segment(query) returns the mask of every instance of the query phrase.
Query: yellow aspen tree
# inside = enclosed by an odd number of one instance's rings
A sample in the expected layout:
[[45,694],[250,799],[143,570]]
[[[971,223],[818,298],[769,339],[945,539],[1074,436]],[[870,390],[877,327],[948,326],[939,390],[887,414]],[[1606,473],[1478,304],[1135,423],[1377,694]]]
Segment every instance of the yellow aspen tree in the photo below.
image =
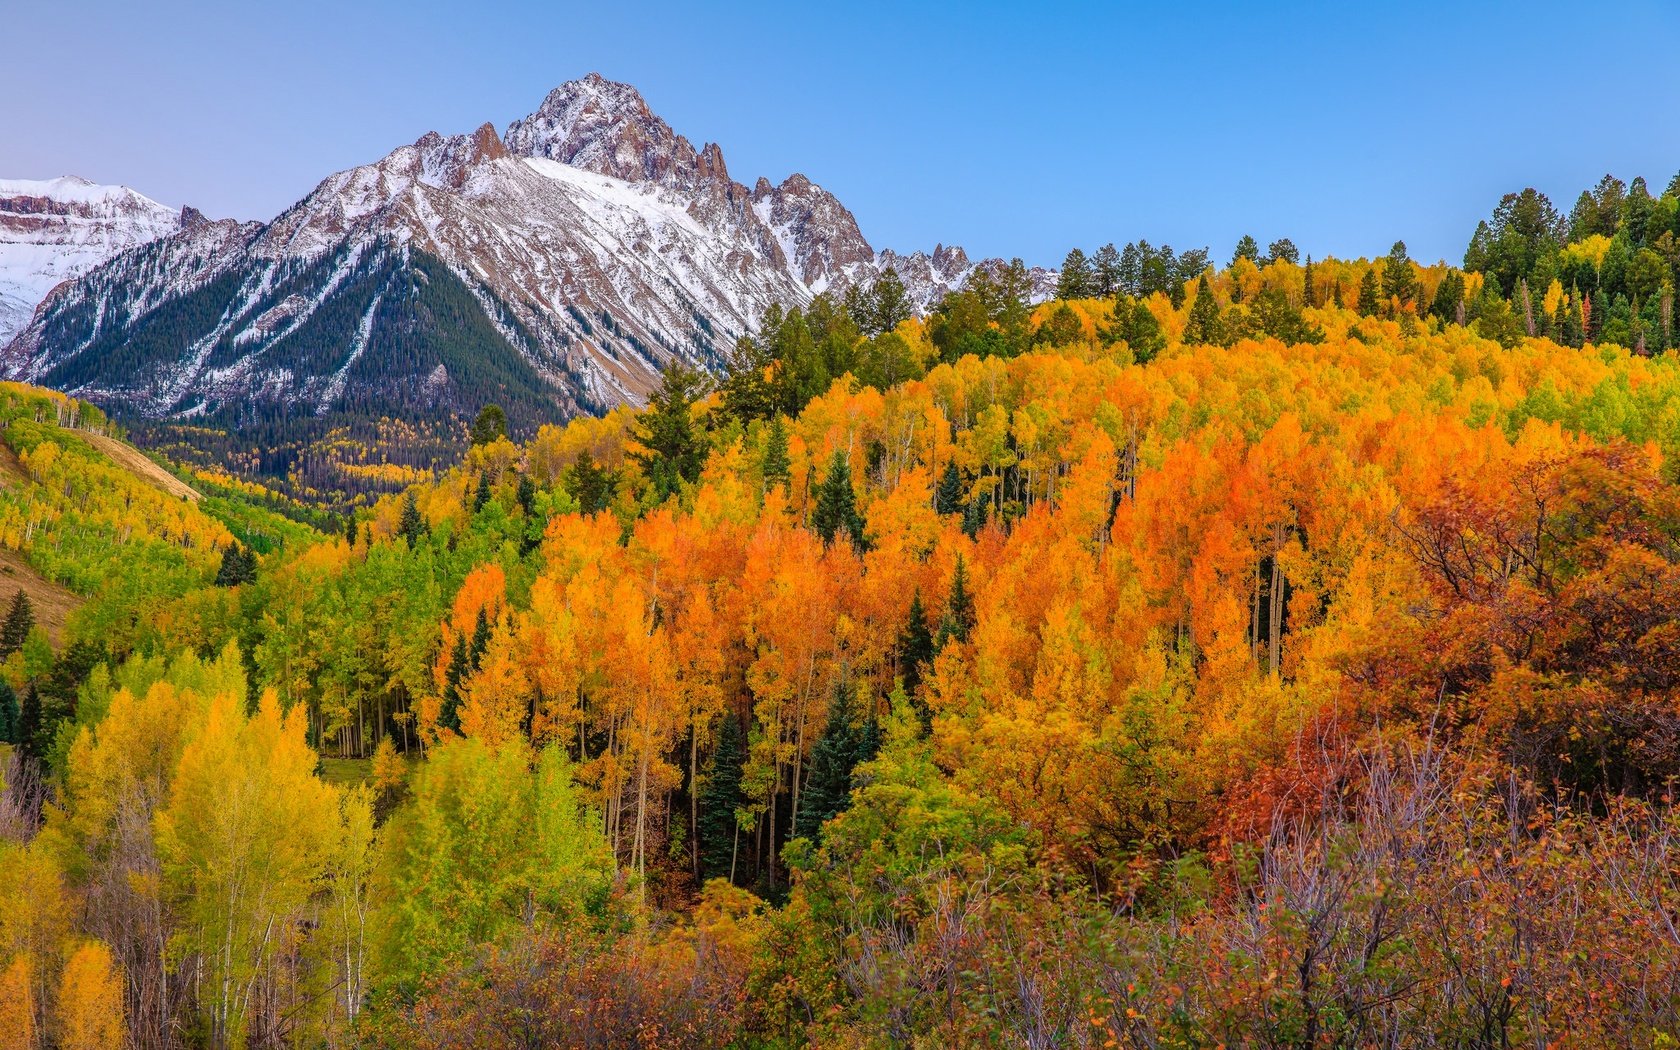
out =
[[125,1037],[121,969],[114,964],[109,947],[96,940],[89,940],[77,947],[66,962],[60,978],[57,997],[58,1043],[60,1050],[121,1050]]

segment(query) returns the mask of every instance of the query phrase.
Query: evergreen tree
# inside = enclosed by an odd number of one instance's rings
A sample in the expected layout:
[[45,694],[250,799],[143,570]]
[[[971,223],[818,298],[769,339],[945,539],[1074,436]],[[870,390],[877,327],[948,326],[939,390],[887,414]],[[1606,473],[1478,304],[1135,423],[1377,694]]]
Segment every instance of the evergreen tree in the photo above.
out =
[[822,825],[844,810],[850,802],[853,771],[860,758],[860,734],[853,722],[853,687],[848,682],[836,685],[824,731],[812,747],[806,778],[801,790],[799,811],[796,816],[794,834],[817,843],[820,839]]
[[1293,265],[1299,262],[1299,252],[1292,240],[1286,237],[1271,242],[1267,250],[1267,262],[1286,262]]
[[738,842],[737,812],[744,802],[741,784],[746,755],[741,733],[735,717],[726,711],[721,716],[709,770],[698,800],[697,833],[703,874],[709,877],[729,877],[736,858]]
[[959,472],[953,460],[948,460],[935,494],[935,509],[941,516],[958,512],[963,506],[963,490]]
[[1113,243],[1106,243],[1092,257],[1095,284],[1094,295],[1101,297],[1112,297],[1121,291],[1122,260]]
[[988,496],[984,492],[970,500],[964,511],[962,527],[964,533],[971,539],[976,538],[987,521]]
[[[919,689],[925,669],[931,662],[935,654],[934,639],[928,623],[918,588],[914,593],[906,622],[897,639],[898,664],[905,694],[915,703],[920,704]],[[920,713],[925,706],[917,706]]]
[[1459,311],[1463,303],[1465,292],[1465,282],[1461,272],[1455,269],[1448,271],[1439,284],[1429,309],[1429,314],[1436,317],[1444,324],[1458,322]]
[[860,551],[864,549],[864,523],[857,510],[850,469],[843,451],[836,451],[826,476],[818,489],[815,509],[812,514],[812,525],[826,545],[832,542],[843,531],[850,539],[854,548]]
[[1378,281],[1374,268],[1368,268],[1361,279],[1357,304],[1357,311],[1361,316],[1370,317],[1376,316],[1380,309],[1380,305]]
[[977,617],[973,598],[969,591],[965,560],[960,554],[956,561],[951,588],[935,642],[935,651],[942,650],[949,641],[966,642],[976,622]]
[[870,286],[861,308],[864,320],[859,321],[859,328],[872,337],[893,331],[899,323],[913,315],[913,310],[907,290],[895,268],[888,267]]
[[1096,276],[1091,264],[1082,250],[1076,247],[1071,250],[1064,259],[1058,278],[1056,298],[1066,300],[1087,298],[1095,294]]
[[1311,307],[1317,307],[1317,302],[1315,288],[1315,278],[1314,265],[1311,257],[1309,254],[1304,268],[1303,299],[1304,306]]
[[17,744],[19,727],[21,713],[15,691],[6,679],[0,678],[0,743]]
[[488,472],[484,471],[479,474],[477,486],[472,501],[472,510],[474,514],[483,509],[492,497],[492,489]]
[[772,421],[766,438],[761,469],[762,476],[767,489],[787,483],[791,475],[791,467],[787,432],[781,418],[778,414]]
[[354,547],[357,541],[358,531],[357,523],[353,512],[346,515],[344,535],[348,546]]
[[215,586],[230,587],[254,581],[256,574],[256,562],[254,554],[235,541],[223,550],[221,562],[215,582]]
[[610,472],[598,467],[588,449],[583,449],[563,477],[563,486],[575,502],[580,513],[593,514],[606,508],[611,499],[613,483]]
[[14,733],[16,749],[25,757],[39,759],[43,756],[47,742],[45,738],[41,699],[36,683],[31,681],[22,702]]
[[1223,343],[1223,327],[1221,310],[1212,292],[1207,276],[1204,274],[1199,278],[1196,297],[1192,304],[1186,324],[1183,339],[1186,344],[1206,344],[1217,345]]
[[637,417],[633,436],[642,449],[631,453],[662,498],[676,491],[679,484],[696,480],[704,463],[705,447],[703,435],[696,433],[691,416],[691,406],[705,391],[705,381],[702,373],[674,361],[662,374],[660,388],[651,395],[647,409]]
[[1392,246],[1386,260],[1382,282],[1382,295],[1385,300],[1396,300],[1403,305],[1414,296],[1415,279],[1405,243],[1397,240]]
[[1260,251],[1256,239],[1250,235],[1245,234],[1241,237],[1234,250],[1230,265],[1234,267],[1239,260],[1246,259],[1259,266],[1260,261]]
[[471,671],[471,661],[466,636],[457,635],[446,670],[445,683],[439,717],[439,725],[452,730],[459,731],[459,707],[461,699],[460,686]]
[[473,446],[489,444],[505,436],[507,432],[507,418],[503,409],[497,404],[488,404],[483,407],[472,425],[470,435]]
[[411,488],[405,495],[400,517],[398,532],[407,542],[410,548],[416,547],[426,531],[426,525],[419,512],[414,492]]
[[1113,308],[1113,323],[1104,335],[1110,340],[1124,340],[1131,349],[1135,363],[1146,364],[1166,348],[1166,338],[1159,322],[1145,303],[1123,295],[1118,297]]
[[485,607],[481,607],[478,612],[470,648],[470,660],[471,668],[475,671],[479,668],[482,658],[487,650],[491,635],[491,622]]
[[22,648],[35,622],[31,600],[20,588],[14,595],[4,622],[0,626],[0,659],[4,659]]
[[529,474],[521,473],[516,488],[516,501],[524,518],[531,519],[535,513],[536,487]]

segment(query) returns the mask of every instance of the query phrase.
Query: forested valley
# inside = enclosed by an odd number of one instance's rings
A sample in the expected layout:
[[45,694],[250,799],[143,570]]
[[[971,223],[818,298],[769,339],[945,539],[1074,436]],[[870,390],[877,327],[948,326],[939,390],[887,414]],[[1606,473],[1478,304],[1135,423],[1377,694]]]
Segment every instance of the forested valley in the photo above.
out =
[[1607,177],[1564,216],[1535,190],[1509,195],[1474,233],[1462,266],[1418,264],[1400,242],[1375,259],[1304,259],[1291,242],[1242,239],[1227,265],[1142,242],[1069,253],[1054,300],[1032,305],[1023,266],[982,273],[920,318],[891,271],[867,289],[772,311],[716,378],[673,367],[647,406],[551,426],[516,445],[494,405],[464,429],[458,465],[403,474],[386,494],[320,506],[239,479],[239,470],[142,462],[97,407],[34,387],[0,388],[0,549],[21,561],[0,577],[0,1044],[24,1047],[1204,1047],[1674,1047],[1680,1032],[1680,376],[1672,307],[1680,260],[1680,178],[1660,195]]

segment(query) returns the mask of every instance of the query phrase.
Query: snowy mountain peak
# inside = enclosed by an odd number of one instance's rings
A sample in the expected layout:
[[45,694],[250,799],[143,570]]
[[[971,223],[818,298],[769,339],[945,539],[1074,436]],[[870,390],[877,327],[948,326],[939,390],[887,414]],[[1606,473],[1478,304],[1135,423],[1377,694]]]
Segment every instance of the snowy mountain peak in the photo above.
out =
[[29,323],[37,305],[60,283],[78,277],[122,251],[175,231],[181,224],[181,214],[125,186],[100,185],[73,175],[44,180],[0,179],[0,347]]
[[694,190],[704,183],[728,178],[720,148],[710,143],[701,152],[653,112],[636,89],[593,73],[555,88],[534,113],[511,124],[505,136],[506,147],[516,155],[545,158],[632,182],[652,182],[683,190]]

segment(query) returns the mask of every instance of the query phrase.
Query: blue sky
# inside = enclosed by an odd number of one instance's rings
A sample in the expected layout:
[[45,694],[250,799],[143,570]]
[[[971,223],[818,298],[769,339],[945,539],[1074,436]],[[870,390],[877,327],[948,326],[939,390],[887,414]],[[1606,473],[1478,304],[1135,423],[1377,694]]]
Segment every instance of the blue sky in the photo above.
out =
[[1180,247],[1209,246],[1220,261],[1245,231],[1265,243],[1285,234],[1311,254],[1377,254],[1401,236],[1417,258],[1458,260],[1471,229],[1505,191],[1535,184],[1564,208],[1603,172],[1644,176],[1659,190],[1680,167],[1680,17],[1675,4],[993,4],[732,4],[364,2],[10,0],[0,30],[0,175],[40,178],[65,173],[130,185],[168,204],[192,203],[211,215],[269,219],[332,171],[372,160],[429,130],[466,131],[489,119],[499,127],[535,108],[550,87],[593,70],[638,85],[656,112],[697,143],[717,140],[740,181],[801,171],[840,195],[876,247],[930,248],[938,241],[1054,265],[1070,246],[1143,238]]

